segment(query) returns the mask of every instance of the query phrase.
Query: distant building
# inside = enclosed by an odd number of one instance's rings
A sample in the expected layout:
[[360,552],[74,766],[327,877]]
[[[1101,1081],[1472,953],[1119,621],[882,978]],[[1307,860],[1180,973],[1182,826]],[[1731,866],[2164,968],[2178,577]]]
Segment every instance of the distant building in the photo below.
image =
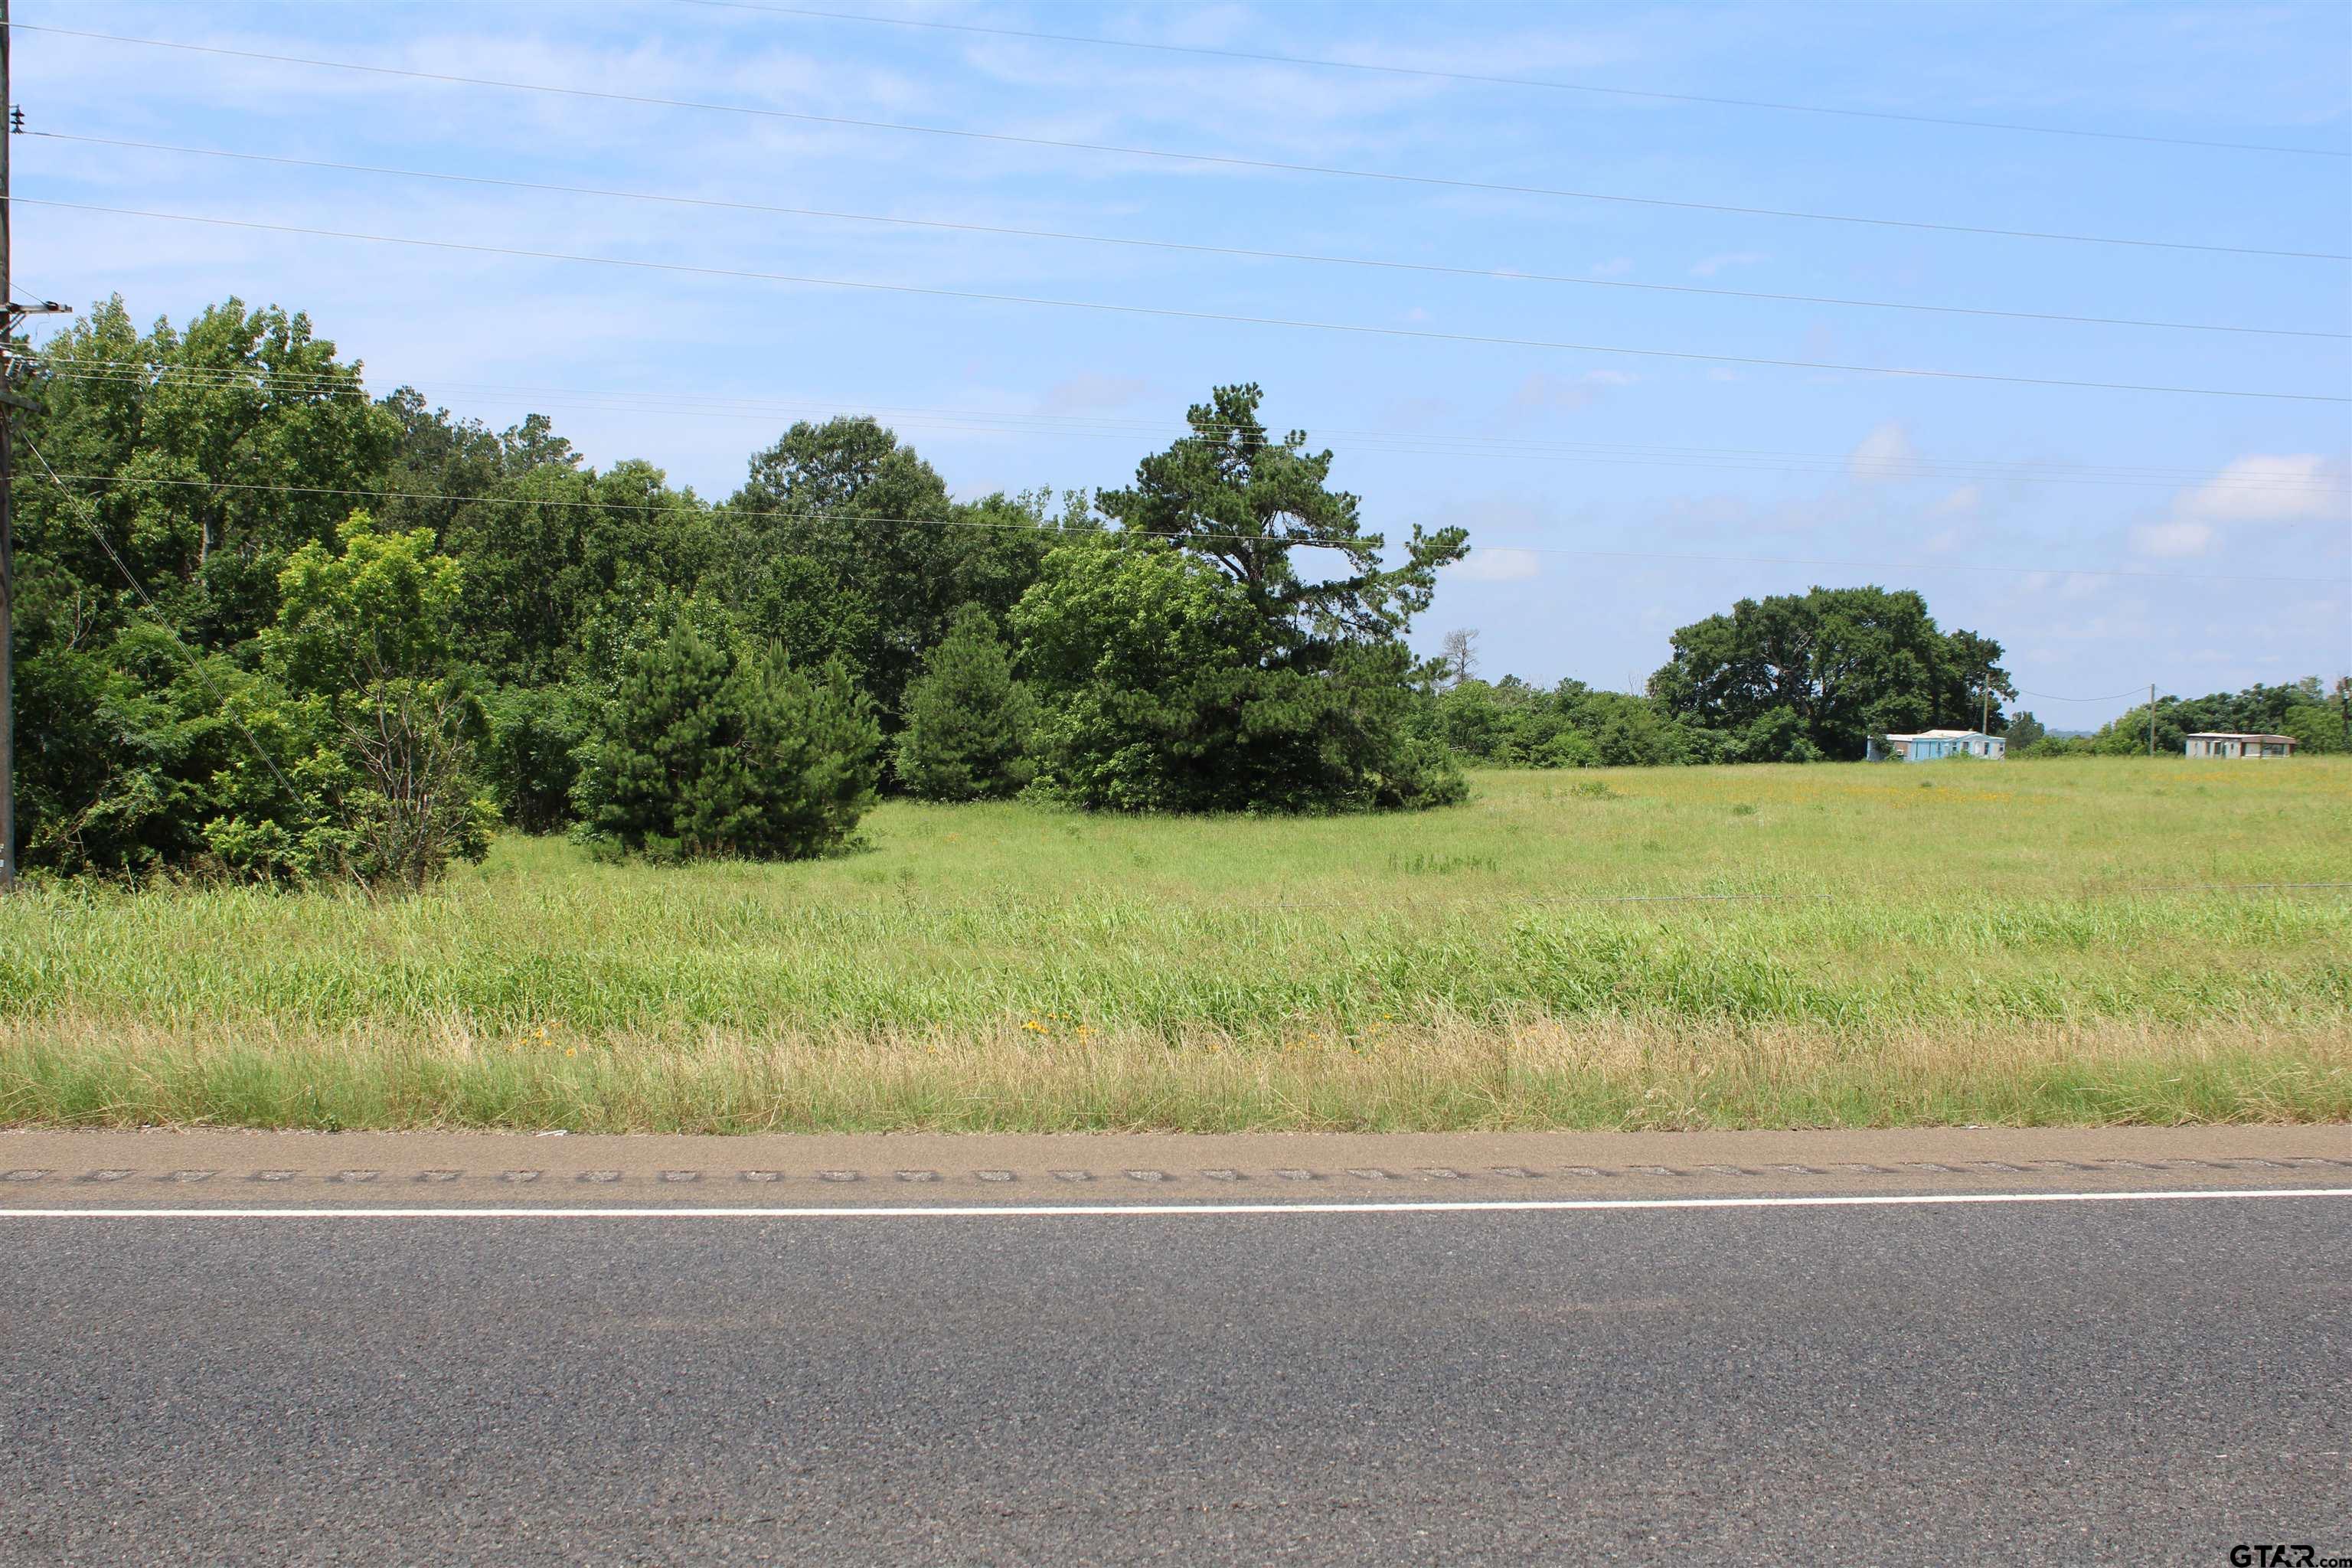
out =
[[1883,747],[1876,738],[1867,742],[1867,760],[1937,761],[1962,755],[1996,760],[2005,760],[2006,739],[1975,731],[1939,729],[1917,733],[1885,735]]
[[2239,732],[2196,732],[2186,735],[2184,742],[2184,755],[2196,757],[2260,758],[2290,756],[2298,742],[2294,737],[2282,734]]

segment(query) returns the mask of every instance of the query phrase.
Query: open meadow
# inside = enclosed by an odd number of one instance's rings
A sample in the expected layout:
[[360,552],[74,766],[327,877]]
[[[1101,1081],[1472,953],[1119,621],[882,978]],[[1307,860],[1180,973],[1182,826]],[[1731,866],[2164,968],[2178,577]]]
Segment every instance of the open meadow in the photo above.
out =
[[2352,1101],[2352,759],[2259,763],[2089,759],[2028,763],[1479,773],[1468,805],[1434,813],[1303,819],[1112,817],[1024,805],[878,806],[855,854],[796,865],[611,866],[561,840],[511,837],[422,897],[48,883],[0,903],[0,1123],[449,1126],[587,1130],[1676,1127],[2347,1120]]

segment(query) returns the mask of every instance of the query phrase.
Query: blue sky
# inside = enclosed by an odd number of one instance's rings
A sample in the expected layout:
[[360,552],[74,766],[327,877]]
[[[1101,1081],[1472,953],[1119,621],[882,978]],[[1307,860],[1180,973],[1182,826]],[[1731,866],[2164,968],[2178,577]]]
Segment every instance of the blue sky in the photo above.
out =
[[[872,410],[929,457],[957,492],[1119,484],[1213,383],[1261,382],[1271,424],[1307,429],[1378,527],[1462,522],[1478,548],[1448,575],[1415,640],[1477,626],[1486,672],[1623,687],[1663,661],[1672,628],[1748,595],[1864,581],[1920,587],[1941,621],[2000,637],[2021,687],[2058,697],[2219,689],[2352,668],[2352,405],[1941,380],[1153,317],[404,247],[45,207],[32,198],[740,270],[1484,337],[2169,386],[2352,395],[2352,342],[2326,338],[2163,330],[1736,299],[1602,286],[1638,283],[2332,332],[2352,331],[2346,262],[1822,222],[1295,173],[437,83],[69,37],[19,26],[13,94],[39,132],[890,217],[1410,262],[1486,276],[1275,260],[476,186],[20,136],[13,144],[16,291],[81,302],[119,291],[142,321],[236,295],[304,309],[382,391],[404,381],[495,427],[543,410],[597,463],[643,456],[708,495],[732,490],[749,453],[795,417]],[[824,6],[995,27],[2118,134],[2060,135],[1679,101],[904,27],[680,3],[583,5],[15,4],[18,24],[1014,136],[1701,203],[2269,250],[2352,253],[2352,160],[2182,142],[2352,150],[2352,7],[2311,5]],[[2087,727],[2128,704],[2032,700],[2047,723]]]

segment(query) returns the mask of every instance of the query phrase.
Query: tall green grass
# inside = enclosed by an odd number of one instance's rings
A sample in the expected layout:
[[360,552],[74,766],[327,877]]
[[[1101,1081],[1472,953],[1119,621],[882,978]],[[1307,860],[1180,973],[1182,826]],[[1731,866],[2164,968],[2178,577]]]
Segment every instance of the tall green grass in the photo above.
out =
[[1480,774],[1469,805],[1430,816],[1306,820],[1104,818],[1021,805],[879,808],[859,854],[803,866],[610,867],[556,841],[514,838],[425,897],[380,902],[350,893],[43,886],[0,904],[0,1121],[207,1121],[272,1125],[934,1126],[1682,1125],[1958,1120],[2123,1121],[2352,1116],[2352,889],[2279,885],[2352,880],[2352,763],[2301,758],[2281,765],[2080,761],[1993,765],[1773,768]]

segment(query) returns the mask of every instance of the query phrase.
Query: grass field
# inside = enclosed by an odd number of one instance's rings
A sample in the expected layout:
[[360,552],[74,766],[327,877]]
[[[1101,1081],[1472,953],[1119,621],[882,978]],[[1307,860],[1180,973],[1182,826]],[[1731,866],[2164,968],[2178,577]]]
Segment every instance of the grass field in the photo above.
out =
[[40,886],[0,904],[0,1123],[355,1127],[434,1124],[588,1130],[1648,1127],[2352,1120],[2352,888],[2278,885],[2352,882],[2352,760],[2270,763],[2109,761],[1476,774],[1469,805],[1434,815],[1318,820],[1102,818],[1021,805],[877,808],[860,853],[813,865],[664,868],[597,865],[564,842],[513,838],[424,898],[377,902],[349,894]]

